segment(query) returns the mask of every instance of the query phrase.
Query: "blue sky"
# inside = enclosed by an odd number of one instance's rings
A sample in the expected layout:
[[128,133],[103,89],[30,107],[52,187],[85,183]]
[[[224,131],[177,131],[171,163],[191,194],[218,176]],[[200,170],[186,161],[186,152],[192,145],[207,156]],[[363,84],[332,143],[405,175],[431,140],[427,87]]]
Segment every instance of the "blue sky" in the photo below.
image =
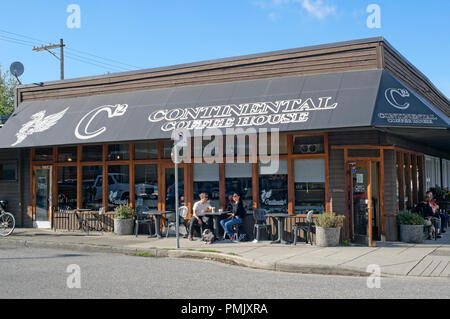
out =
[[[26,69],[22,79],[24,83],[59,80],[59,62],[47,52],[32,52],[32,45],[38,45],[39,41],[4,32],[11,32],[47,42],[58,42],[62,37],[67,44],[66,79],[101,74],[134,68],[127,65],[143,68],[163,66],[277,50],[378,36],[383,36],[399,51],[431,80],[443,93],[450,97],[450,0],[419,1],[393,0],[222,0],[166,0],[162,1],[142,0],[42,0],[38,1],[26,0],[3,1],[0,7],[0,63],[5,71],[13,61],[21,61]],[[381,29],[368,29],[366,21],[369,14],[365,9],[371,4],[377,4],[381,9]],[[81,10],[81,28],[68,29],[66,22],[70,14],[66,10],[70,4],[78,4]],[[81,58],[85,61],[96,64],[100,61],[111,65],[101,67],[76,60]],[[78,51],[89,53],[109,60],[87,55]],[[19,40],[20,44],[10,42]]]

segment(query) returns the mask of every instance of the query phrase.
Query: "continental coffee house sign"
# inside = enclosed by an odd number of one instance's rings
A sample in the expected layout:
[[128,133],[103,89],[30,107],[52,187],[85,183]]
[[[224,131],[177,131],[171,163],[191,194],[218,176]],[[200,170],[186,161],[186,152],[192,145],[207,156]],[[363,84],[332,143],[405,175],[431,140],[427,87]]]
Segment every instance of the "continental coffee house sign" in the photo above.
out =
[[224,128],[253,127],[297,123],[303,123],[309,121],[311,112],[329,110],[333,110],[338,107],[338,103],[333,103],[333,97],[314,98],[286,100],[271,102],[248,103],[236,105],[235,104],[214,106],[204,106],[189,108],[180,108],[160,110],[154,112],[149,115],[148,121],[152,123],[161,123],[161,131],[168,132],[181,129],[188,130],[213,128],[218,129]]

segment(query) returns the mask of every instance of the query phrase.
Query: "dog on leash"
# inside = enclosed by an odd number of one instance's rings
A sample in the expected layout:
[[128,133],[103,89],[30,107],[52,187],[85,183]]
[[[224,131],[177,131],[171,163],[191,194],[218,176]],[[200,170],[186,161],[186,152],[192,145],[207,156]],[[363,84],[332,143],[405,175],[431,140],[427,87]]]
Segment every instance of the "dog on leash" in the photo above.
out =
[[215,237],[213,233],[210,229],[205,229],[202,235],[203,239],[206,244],[211,244],[215,241]]

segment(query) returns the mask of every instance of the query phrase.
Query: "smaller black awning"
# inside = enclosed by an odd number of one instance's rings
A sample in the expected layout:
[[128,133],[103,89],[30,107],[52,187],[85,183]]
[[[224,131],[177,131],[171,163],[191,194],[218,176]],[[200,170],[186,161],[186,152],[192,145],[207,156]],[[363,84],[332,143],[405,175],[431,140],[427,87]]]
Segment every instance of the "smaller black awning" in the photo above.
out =
[[140,91],[66,99],[26,102],[22,103],[0,131],[0,148],[16,148],[166,139],[171,137],[173,131],[180,128],[189,130],[211,128],[219,129],[226,135],[228,129],[276,128],[283,132],[373,127],[390,127],[416,129],[440,129],[443,136],[449,136],[450,119],[440,112],[424,99],[408,88],[386,71],[370,70],[277,78]]

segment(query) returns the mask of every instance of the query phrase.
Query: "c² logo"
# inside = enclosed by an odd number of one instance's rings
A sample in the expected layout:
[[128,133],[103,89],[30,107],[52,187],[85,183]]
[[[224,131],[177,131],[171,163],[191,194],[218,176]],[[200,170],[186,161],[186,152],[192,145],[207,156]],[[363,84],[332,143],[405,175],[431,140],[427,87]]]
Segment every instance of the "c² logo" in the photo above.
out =
[[402,104],[401,105],[397,99],[400,98],[406,99],[406,98],[410,97],[410,93],[405,89],[400,89],[390,88],[385,91],[385,96],[388,102],[394,107],[401,110],[405,110],[409,108],[410,107],[410,103],[406,102]]

